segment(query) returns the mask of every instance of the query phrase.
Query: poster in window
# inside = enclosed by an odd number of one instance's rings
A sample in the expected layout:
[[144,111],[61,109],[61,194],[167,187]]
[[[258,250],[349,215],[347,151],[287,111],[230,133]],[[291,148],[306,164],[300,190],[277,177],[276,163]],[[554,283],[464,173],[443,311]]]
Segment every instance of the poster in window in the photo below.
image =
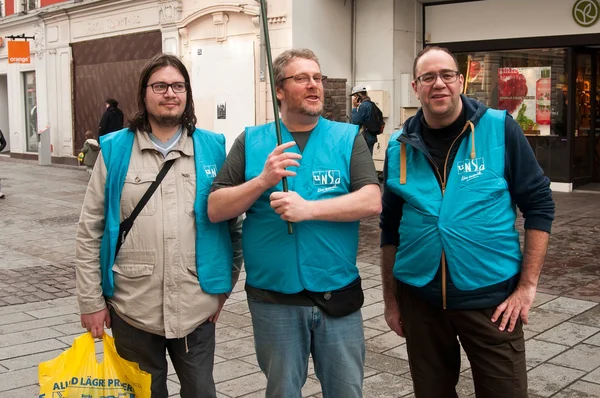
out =
[[474,60],[470,60],[469,64],[467,80],[469,84],[477,84],[481,85],[483,82],[485,70],[485,65],[483,61]]
[[551,87],[551,67],[498,68],[498,109],[506,110],[522,128],[525,134],[550,135]]

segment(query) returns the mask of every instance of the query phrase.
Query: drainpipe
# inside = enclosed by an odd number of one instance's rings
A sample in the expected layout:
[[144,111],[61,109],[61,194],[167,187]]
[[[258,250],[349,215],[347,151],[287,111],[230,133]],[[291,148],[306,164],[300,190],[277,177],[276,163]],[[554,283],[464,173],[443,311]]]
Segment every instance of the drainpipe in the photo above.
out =
[[352,11],[351,15],[352,21],[351,43],[352,61],[352,67],[351,86],[356,86],[356,0],[352,0]]

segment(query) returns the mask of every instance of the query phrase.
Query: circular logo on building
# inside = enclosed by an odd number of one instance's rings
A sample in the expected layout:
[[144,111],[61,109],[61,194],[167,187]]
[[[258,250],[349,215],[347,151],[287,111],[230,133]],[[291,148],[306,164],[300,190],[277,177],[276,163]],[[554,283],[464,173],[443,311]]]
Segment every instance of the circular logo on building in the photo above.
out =
[[579,25],[583,27],[589,27],[593,25],[598,21],[600,13],[600,8],[598,2],[595,0],[577,0],[574,5],[572,12],[574,21]]

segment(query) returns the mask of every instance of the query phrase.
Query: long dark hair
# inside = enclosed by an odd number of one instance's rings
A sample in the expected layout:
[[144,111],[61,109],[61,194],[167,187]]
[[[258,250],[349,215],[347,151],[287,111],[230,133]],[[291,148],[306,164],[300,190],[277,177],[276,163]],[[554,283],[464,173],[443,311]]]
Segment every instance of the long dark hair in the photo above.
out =
[[150,59],[143,68],[140,77],[138,86],[137,105],[138,108],[135,114],[129,119],[129,128],[133,131],[139,130],[151,132],[151,127],[149,123],[147,111],[144,100],[145,100],[146,88],[151,75],[159,69],[169,66],[175,67],[183,76],[187,87],[186,92],[186,106],[183,113],[181,122],[182,126],[187,129],[189,136],[194,132],[197,119],[195,115],[193,99],[191,87],[190,78],[186,68],[179,58],[171,54],[160,53]]

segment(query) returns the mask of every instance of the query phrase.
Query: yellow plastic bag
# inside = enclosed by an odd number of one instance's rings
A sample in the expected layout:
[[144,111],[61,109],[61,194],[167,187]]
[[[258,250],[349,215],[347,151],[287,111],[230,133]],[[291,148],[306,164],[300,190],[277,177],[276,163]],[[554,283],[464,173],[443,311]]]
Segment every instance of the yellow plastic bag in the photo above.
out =
[[102,363],[97,362],[95,353],[94,340],[90,332],[76,338],[72,347],[53,359],[39,364],[40,398],[74,398],[151,398],[151,375],[146,372],[140,370],[138,364],[127,361],[118,356],[112,337],[104,333],[103,337],[104,357]]

